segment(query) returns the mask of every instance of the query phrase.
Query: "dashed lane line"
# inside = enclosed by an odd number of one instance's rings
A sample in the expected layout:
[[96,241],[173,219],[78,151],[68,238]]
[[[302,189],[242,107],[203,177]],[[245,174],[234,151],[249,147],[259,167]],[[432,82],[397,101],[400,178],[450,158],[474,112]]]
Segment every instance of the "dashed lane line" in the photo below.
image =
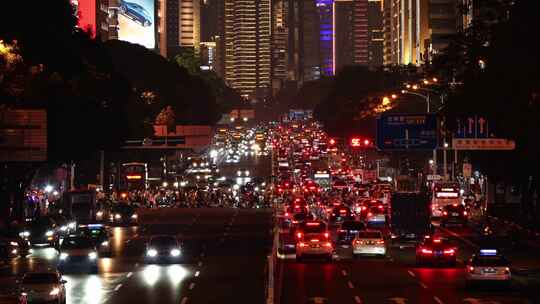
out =
[[362,304],[362,301],[360,297],[358,296],[354,296],[355,303],[358,304]]
[[480,246],[479,246],[473,242],[467,239],[452,231],[445,228],[439,227],[439,229],[462,241],[472,247],[476,249],[480,248]]
[[122,286],[122,284],[118,284],[114,289],[114,291],[118,291]]
[[127,273],[126,277],[129,278],[133,275],[133,272],[128,272],[130,273]]
[[180,303],[182,304],[186,304],[188,300],[188,297],[183,297]]
[[195,283],[193,281],[189,286],[189,290],[191,290],[195,287]]
[[410,276],[415,277],[416,277],[415,273],[413,271],[409,270],[407,271]]
[[347,284],[350,289],[353,289],[354,287],[353,283],[350,281],[348,281]]
[[437,302],[439,304],[444,304],[444,303],[441,299],[436,296],[433,297],[433,298],[435,302]]
[[343,276],[347,276],[347,272],[344,268],[341,272]]
[[200,271],[196,271],[194,275],[196,277],[198,277],[200,275]]
[[422,282],[419,281],[419,284],[422,288],[427,289],[428,289],[428,286]]

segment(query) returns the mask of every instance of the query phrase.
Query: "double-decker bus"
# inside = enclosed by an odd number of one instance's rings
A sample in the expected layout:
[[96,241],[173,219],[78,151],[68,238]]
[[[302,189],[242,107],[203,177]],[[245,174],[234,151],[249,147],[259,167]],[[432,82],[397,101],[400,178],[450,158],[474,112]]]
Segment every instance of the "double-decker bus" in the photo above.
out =
[[461,200],[460,189],[459,183],[455,182],[437,182],[433,185],[432,206],[432,216],[436,217],[441,216],[443,208],[448,205],[461,204]]
[[118,190],[122,192],[126,191],[141,190],[146,190],[148,187],[148,169],[146,163],[134,162],[128,163],[122,163],[120,170],[120,176],[119,181]]

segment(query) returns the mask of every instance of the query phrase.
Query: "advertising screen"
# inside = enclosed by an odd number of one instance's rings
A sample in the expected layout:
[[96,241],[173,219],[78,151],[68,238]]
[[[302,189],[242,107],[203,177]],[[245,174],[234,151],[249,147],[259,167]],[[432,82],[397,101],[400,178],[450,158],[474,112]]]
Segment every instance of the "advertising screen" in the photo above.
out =
[[148,48],[155,48],[155,39],[154,0],[121,0],[118,15],[118,35],[119,39],[133,43],[142,45]]
[[74,8],[75,13],[78,19],[78,27],[85,31],[89,31],[94,38],[96,31],[96,0],[72,0],[71,2]]

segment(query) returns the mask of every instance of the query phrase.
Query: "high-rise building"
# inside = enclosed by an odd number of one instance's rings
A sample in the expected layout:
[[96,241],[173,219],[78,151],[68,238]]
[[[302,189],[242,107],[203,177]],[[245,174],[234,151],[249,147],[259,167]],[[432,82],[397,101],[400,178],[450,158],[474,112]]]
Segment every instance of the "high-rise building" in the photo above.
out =
[[200,4],[199,0],[158,0],[157,12],[158,22],[158,26],[157,47],[161,55],[165,57],[171,58],[177,55],[185,47],[192,47],[198,52],[200,44]]
[[320,67],[321,75],[326,76],[330,76],[334,75],[335,69],[334,60],[335,62],[334,53],[334,7],[334,0],[315,0],[317,9],[319,16],[319,37]]
[[231,87],[237,89],[244,97],[255,99],[260,96],[265,96],[270,88],[271,68],[271,0],[224,0],[224,10],[225,20],[224,24],[225,80]]
[[289,63],[289,55],[288,51],[290,47],[289,44],[289,0],[274,0],[272,3],[272,69],[272,95],[274,95],[284,86],[284,82],[291,78],[288,73]]
[[368,49],[368,65],[374,67],[379,67],[383,65],[384,59],[383,51],[384,47],[384,25],[383,27],[384,20],[383,9],[382,4],[383,6],[382,0],[369,0],[368,3]]
[[335,70],[338,71],[346,65],[370,65],[369,55],[370,35],[368,9],[368,0],[335,0],[334,5],[334,41],[333,48],[335,63]]
[[394,5],[394,1],[390,0],[384,0],[383,3],[383,65],[391,65],[398,61],[396,57],[395,57],[393,45],[395,44],[393,34],[397,32],[393,27],[396,23],[392,14],[392,5]]

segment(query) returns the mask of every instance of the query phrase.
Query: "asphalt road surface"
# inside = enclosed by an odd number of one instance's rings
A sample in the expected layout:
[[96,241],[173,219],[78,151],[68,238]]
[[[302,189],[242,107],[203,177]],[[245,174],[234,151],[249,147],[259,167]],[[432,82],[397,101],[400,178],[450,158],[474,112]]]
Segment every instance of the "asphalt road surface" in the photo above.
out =
[[[265,294],[265,276],[266,258],[271,246],[270,230],[272,226],[271,214],[268,210],[254,209],[168,209],[150,210],[142,214],[140,218],[142,223],[139,227],[119,227],[111,228],[113,235],[112,245],[114,253],[112,258],[99,258],[99,274],[91,275],[84,273],[69,273],[65,274],[68,303],[194,303],[263,303]],[[178,265],[145,264],[143,259],[145,242],[148,236],[158,234],[176,234],[184,241],[184,260]],[[56,265],[58,254],[53,248],[38,248],[26,259],[15,259],[10,263],[1,267],[0,285],[5,289],[14,285],[16,276],[27,271],[50,268]]]

